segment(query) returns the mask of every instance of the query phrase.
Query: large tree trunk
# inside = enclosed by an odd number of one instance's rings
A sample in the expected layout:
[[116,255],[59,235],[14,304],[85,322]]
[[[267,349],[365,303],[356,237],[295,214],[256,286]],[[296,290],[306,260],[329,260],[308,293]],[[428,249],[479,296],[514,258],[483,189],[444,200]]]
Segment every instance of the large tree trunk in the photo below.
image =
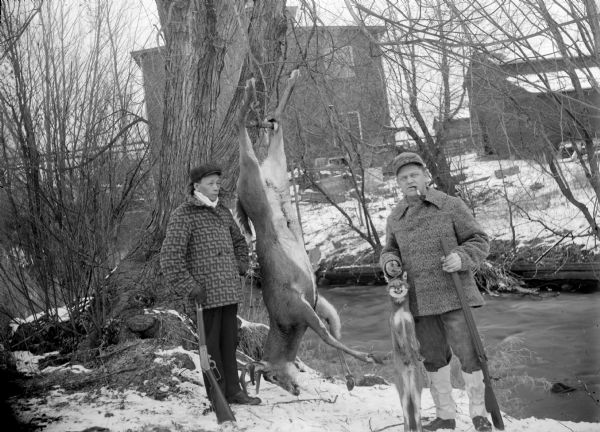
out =
[[101,334],[93,334],[81,348],[80,353],[95,353],[95,346],[127,342],[138,339],[159,338],[168,344],[188,346],[190,339],[189,328],[172,315],[148,311],[148,308],[165,310],[177,308],[168,295],[170,290],[164,284],[159,265],[159,254],[170,213],[183,201],[189,169],[208,160],[219,162],[224,168],[225,200],[233,195],[238,169],[238,151],[235,120],[243,95],[243,82],[251,75],[258,77],[262,94],[260,116],[276,105],[279,67],[285,33],[284,3],[274,0],[258,2],[252,10],[244,9],[243,2],[231,1],[156,0],[165,40],[165,60],[166,74],[162,142],[155,168],[159,171],[155,207],[152,220],[136,250],[120,263],[108,280],[106,290],[110,318]]

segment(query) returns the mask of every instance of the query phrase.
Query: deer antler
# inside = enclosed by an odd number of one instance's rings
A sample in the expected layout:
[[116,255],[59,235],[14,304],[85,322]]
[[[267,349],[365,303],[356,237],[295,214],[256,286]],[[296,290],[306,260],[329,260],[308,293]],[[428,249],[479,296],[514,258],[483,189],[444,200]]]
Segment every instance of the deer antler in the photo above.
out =
[[268,363],[264,361],[255,361],[247,364],[242,370],[240,381],[243,388],[247,394],[247,387],[245,379],[246,373],[249,373],[251,382],[254,385],[256,380],[256,393],[259,393],[261,377],[262,377],[263,371],[269,367]]

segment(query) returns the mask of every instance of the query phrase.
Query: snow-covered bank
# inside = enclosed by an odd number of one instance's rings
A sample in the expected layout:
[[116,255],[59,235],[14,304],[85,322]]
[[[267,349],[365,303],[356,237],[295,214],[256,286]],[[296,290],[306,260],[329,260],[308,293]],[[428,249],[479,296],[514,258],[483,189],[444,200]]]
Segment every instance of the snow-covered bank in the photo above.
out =
[[[298,397],[288,394],[278,387],[266,382],[261,387],[262,405],[249,407],[236,405],[232,407],[238,423],[218,425],[214,413],[205,413],[208,403],[203,387],[189,382],[182,382],[178,385],[179,391],[160,401],[130,390],[122,391],[109,390],[103,387],[85,392],[68,393],[59,388],[52,388],[47,395],[13,401],[13,406],[22,421],[43,424],[43,431],[82,431],[89,427],[105,428],[110,431],[210,431],[237,430],[250,432],[279,431],[333,432],[364,431],[402,431],[402,412],[396,391],[392,385],[378,385],[371,387],[355,387],[350,393],[343,382],[326,379],[311,370],[299,375],[303,393]],[[504,415],[506,431],[561,432],[567,431],[590,432],[600,430],[600,423],[581,423],[531,418],[519,420]],[[453,390],[458,407],[457,431],[472,431],[473,427],[468,416],[468,401],[464,390]],[[422,396],[422,418],[426,421],[435,418],[434,404],[428,389],[424,389]]]
[[[462,198],[473,209],[477,219],[493,240],[510,242],[514,238],[517,247],[527,247],[533,245],[544,248],[552,245],[564,236],[561,245],[576,244],[587,250],[600,254],[600,243],[590,232],[589,224],[580,211],[565,198],[548,171],[532,161],[518,160],[495,160],[483,158],[473,153],[450,158],[454,175],[464,174],[465,179],[459,187]],[[308,250],[318,248],[324,260],[345,260],[345,265],[357,262],[371,250],[370,245],[350,228],[347,220],[332,205],[299,201],[305,242]],[[386,219],[401,197],[394,177],[386,179],[377,193],[367,195],[369,212],[381,240],[384,239]],[[597,199],[586,181],[582,170],[576,161],[565,159],[560,162],[568,182],[572,186],[575,197],[591,209],[597,208]],[[349,199],[339,204],[353,220],[355,225],[360,227],[362,220],[356,199]],[[502,178],[497,178],[495,171],[513,168],[515,172]]]

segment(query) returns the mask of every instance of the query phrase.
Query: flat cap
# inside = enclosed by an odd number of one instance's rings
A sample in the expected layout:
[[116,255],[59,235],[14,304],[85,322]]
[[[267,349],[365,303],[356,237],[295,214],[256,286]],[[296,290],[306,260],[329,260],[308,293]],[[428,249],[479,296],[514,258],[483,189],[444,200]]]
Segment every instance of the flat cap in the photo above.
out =
[[212,163],[207,163],[202,165],[201,165],[192,169],[189,174],[190,182],[191,184],[199,182],[202,178],[212,174],[216,174],[221,175],[222,171],[221,167],[216,164]]
[[411,152],[403,152],[394,158],[393,162],[393,166],[395,174],[397,175],[398,171],[403,167],[410,164],[415,164],[424,167],[426,166],[422,159],[418,154]]

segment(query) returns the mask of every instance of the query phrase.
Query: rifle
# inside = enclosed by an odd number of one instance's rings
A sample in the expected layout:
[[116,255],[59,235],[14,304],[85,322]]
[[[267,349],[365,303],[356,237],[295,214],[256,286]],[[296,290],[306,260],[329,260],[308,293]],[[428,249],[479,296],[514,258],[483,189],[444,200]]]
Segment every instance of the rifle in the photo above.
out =
[[[205,383],[211,404],[216,414],[218,423],[220,424],[226,421],[231,421],[236,422],[235,417],[221,389],[213,371],[216,366],[215,362],[211,358],[207,351],[202,309],[200,305],[196,302],[197,320],[197,330],[199,342],[199,355],[201,368],[210,383]],[[210,392],[207,384],[210,384]]]
[[[472,341],[478,357],[484,378],[485,390],[485,408],[491,415],[494,427],[499,430],[504,430],[504,425],[499,406],[493,390],[488,368],[487,363],[487,357],[479,334],[477,330],[471,310],[466,300],[461,281],[459,276],[455,271],[449,274],[451,274],[456,290],[466,321]],[[443,252],[446,257],[450,254],[451,249],[445,239],[440,239]]]

